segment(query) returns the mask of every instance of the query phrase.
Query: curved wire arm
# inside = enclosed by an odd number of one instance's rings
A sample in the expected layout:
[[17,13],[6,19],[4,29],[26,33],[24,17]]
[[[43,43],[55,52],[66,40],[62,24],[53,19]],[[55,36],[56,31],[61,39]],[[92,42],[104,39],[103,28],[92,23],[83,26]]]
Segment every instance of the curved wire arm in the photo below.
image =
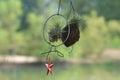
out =
[[70,6],[71,6],[74,13],[76,12],[74,7],[73,4],[72,0],[70,0]]
[[42,55],[47,54],[46,57],[48,58],[51,52],[53,52],[57,53],[58,56],[63,57],[64,57],[64,54],[62,52],[58,51],[56,46],[52,45],[50,48],[50,50],[46,52],[40,54]]
[[74,16],[76,12],[74,7],[73,4],[72,0],[68,0],[70,3],[70,8],[69,12],[67,16],[67,20],[69,18],[73,10],[73,14]]

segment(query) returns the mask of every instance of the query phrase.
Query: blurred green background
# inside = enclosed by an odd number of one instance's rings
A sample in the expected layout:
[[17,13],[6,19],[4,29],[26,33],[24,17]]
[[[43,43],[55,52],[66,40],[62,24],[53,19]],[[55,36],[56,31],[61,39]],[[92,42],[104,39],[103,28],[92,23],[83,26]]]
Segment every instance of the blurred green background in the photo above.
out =
[[[59,0],[0,0],[0,56],[2,56],[11,55],[9,56],[18,55],[31,56],[36,57],[42,60],[46,57],[45,56],[41,56],[41,53],[47,51],[49,47],[49,46],[44,40],[42,34],[43,25],[46,19],[53,14],[57,13],[58,1]],[[117,51],[118,54],[120,54],[120,9],[119,11],[120,5],[120,0],[72,0],[76,11],[80,16],[82,19],[84,21],[80,23],[81,38],[80,39],[74,46],[73,50],[71,54],[69,54],[71,48],[67,48],[63,45],[58,49],[63,53],[65,57],[61,58],[55,54],[51,54],[51,58],[55,61],[61,59],[67,61],[71,61],[76,58],[79,62],[79,59],[89,59],[102,60],[103,52],[104,54],[107,49],[107,52],[113,54]],[[6,67],[0,67],[0,80],[81,80],[120,80],[120,67],[119,63],[120,57],[114,61],[110,58],[104,57],[104,60],[102,64],[95,63],[95,64],[76,64],[70,67],[68,63],[66,63],[63,65],[55,66],[54,70],[54,74],[51,78],[51,76],[46,76],[45,71],[46,70],[42,64],[38,66],[24,66]],[[62,0],[62,3],[60,12],[64,15],[68,15],[69,13],[69,0]],[[4,65],[0,64],[0,66]],[[112,49],[113,51],[110,50]],[[63,70],[66,69],[65,71]]]

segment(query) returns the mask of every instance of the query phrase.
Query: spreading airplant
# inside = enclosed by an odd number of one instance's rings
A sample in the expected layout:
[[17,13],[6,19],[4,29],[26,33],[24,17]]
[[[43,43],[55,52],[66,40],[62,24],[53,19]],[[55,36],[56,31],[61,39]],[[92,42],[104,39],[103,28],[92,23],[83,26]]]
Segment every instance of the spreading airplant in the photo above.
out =
[[61,37],[63,44],[67,47],[69,47],[76,43],[79,39],[80,37],[79,24],[80,20],[79,17],[76,16],[76,17],[71,18],[69,22],[70,23],[66,25],[62,30],[62,39]]
[[54,27],[50,29],[49,34],[48,32],[49,37],[49,41],[52,42],[58,41],[61,37],[62,36],[62,32],[61,27],[59,23],[54,23],[53,25]]

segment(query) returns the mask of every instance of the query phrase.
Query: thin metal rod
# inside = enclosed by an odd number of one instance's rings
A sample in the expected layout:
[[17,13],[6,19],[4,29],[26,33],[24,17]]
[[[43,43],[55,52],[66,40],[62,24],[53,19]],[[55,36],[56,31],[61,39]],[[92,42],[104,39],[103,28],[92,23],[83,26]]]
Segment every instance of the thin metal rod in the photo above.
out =
[[58,12],[57,14],[59,15],[60,11],[61,4],[61,0],[59,0]]

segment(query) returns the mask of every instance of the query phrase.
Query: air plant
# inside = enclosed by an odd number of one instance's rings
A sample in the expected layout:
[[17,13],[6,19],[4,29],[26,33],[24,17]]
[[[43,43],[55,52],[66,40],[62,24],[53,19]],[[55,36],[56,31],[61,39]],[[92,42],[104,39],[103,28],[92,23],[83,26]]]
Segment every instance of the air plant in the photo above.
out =
[[62,32],[60,24],[57,22],[56,21],[53,25],[53,28],[51,28],[48,34],[49,36],[49,41],[52,42],[58,41],[61,37],[62,36]]
[[62,39],[61,37],[63,44],[67,47],[69,47],[76,43],[79,39],[80,37],[79,24],[80,20],[79,16],[75,16],[71,18],[69,22],[70,23],[66,25],[62,30]]

